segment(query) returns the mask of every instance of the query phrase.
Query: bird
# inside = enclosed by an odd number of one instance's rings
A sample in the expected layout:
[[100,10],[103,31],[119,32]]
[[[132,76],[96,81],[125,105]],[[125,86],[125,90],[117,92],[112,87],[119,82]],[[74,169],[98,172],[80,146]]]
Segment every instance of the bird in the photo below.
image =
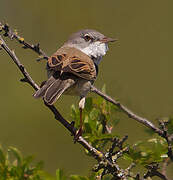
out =
[[80,127],[76,133],[74,139],[77,140],[81,136],[83,131],[83,127],[82,112],[85,106],[85,99],[87,94],[90,90],[97,77],[98,73],[98,67],[101,61],[103,56],[105,55],[108,50],[108,43],[116,41],[117,39],[110,38],[95,30],[91,29],[84,29],[72,34],[68,39],[53,55],[48,58],[47,65],[46,69],[47,69],[48,80],[43,82],[40,87],[33,96],[36,98],[42,97],[46,104],[53,105],[59,98],[62,94],[67,95],[79,96],[80,100],[79,99],[80,122]]

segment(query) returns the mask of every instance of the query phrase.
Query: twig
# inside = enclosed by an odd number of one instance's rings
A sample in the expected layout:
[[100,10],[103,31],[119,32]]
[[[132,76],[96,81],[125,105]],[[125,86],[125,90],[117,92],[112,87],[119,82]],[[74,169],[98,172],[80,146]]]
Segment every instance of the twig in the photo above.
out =
[[48,59],[48,57],[44,51],[40,49],[40,45],[39,43],[35,45],[29,43],[24,40],[24,38],[18,35],[17,31],[13,31],[9,26],[8,24],[4,24],[4,26],[0,21],[0,31],[4,30],[2,31],[4,31],[4,35],[5,37],[9,37],[12,41],[12,39],[16,39],[20,44],[22,44],[24,49],[30,49],[37,53],[38,55],[39,53],[40,59]]
[[105,94],[96,88],[97,87],[92,86],[91,89],[91,91],[97,94],[102,97],[106,100],[119,107],[124,113],[128,115],[128,117],[138,121],[139,122],[143,124],[154,131],[154,132],[160,134],[158,135],[163,136],[164,132],[163,134],[163,131],[158,128],[152,123],[148,120],[144,118],[137,115],[130,110],[126,107],[120,103],[121,102],[115,100],[109,96]]
[[152,165],[150,165],[148,166],[148,170],[146,174],[144,176],[145,179],[149,178],[150,176],[151,178],[155,176],[158,177],[163,180],[168,180],[167,177],[158,171],[158,164],[154,165],[156,164]]
[[167,151],[168,157],[170,157],[171,161],[173,161],[173,153],[171,140],[170,140],[167,127],[166,126],[167,122],[165,122],[162,120],[160,120],[159,123],[161,127],[162,131],[163,129],[165,139],[166,139],[168,146],[168,153]]
[[0,35],[0,44],[3,49],[7,52],[12,59],[13,61],[17,66],[20,70],[24,76],[24,77],[25,78],[20,80],[24,82],[24,81],[29,83],[35,90],[38,90],[39,88],[39,86],[34,82],[29,74],[26,70],[24,66],[21,64],[19,60],[15,54],[15,52],[9,49],[9,48],[4,41]]
[[170,159],[168,158],[166,158],[163,163],[162,168],[162,174],[168,179],[167,175],[166,170],[167,167],[170,162]]

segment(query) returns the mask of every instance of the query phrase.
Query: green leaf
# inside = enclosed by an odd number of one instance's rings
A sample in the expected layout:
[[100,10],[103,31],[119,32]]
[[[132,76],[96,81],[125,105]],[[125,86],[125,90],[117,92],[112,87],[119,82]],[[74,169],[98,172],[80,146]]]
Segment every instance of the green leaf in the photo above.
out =
[[56,180],[55,177],[54,175],[54,177],[45,171],[41,170],[37,171],[37,172],[35,176],[37,178],[29,179],[27,180]]
[[21,166],[22,162],[22,157],[21,153],[17,148],[13,147],[9,147],[8,151],[11,152],[12,152],[12,153],[17,160],[17,165],[20,166]]
[[63,171],[59,169],[57,169],[56,172],[56,180],[62,180],[63,176]]
[[0,162],[4,167],[5,163],[5,155],[1,146],[0,147]]
[[85,127],[84,132],[85,134],[84,135],[87,133],[92,133],[92,129],[89,123],[85,123]]
[[93,108],[89,115],[90,121],[93,120],[98,120],[98,117],[100,113],[100,110],[99,109]]
[[104,84],[101,90],[103,93],[106,93],[106,85]]
[[80,176],[78,175],[71,175],[70,178],[70,180],[89,180],[89,178]]
[[86,98],[85,106],[85,110],[88,112],[92,110],[93,106],[93,98],[91,97],[87,97],[89,98]]
[[168,127],[168,132],[169,134],[173,134],[173,117],[170,117],[168,122],[167,129]]
[[104,125],[100,124],[98,126],[98,134],[101,135],[103,131],[103,126]]

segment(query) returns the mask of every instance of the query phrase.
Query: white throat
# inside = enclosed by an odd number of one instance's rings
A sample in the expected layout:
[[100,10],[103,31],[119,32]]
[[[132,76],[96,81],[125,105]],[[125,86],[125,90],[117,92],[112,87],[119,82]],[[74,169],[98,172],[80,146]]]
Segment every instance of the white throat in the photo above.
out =
[[98,65],[100,62],[102,58],[106,53],[108,50],[108,45],[106,43],[102,43],[98,41],[96,42],[91,43],[89,46],[88,46],[84,48],[78,47],[77,48],[79,49],[90,57],[94,57],[95,58],[94,62]]

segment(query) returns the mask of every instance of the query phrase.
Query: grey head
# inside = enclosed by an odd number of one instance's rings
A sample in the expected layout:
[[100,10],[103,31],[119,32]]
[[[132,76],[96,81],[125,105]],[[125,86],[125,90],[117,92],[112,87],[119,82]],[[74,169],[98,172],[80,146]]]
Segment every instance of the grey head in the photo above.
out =
[[90,29],[86,29],[77,32],[71,35],[67,41],[65,42],[64,46],[68,46],[76,48],[80,50],[86,54],[93,59],[94,63],[98,65],[100,62],[102,58],[106,53],[108,50],[108,43],[116,41],[116,39],[109,38],[99,32],[95,30]]

